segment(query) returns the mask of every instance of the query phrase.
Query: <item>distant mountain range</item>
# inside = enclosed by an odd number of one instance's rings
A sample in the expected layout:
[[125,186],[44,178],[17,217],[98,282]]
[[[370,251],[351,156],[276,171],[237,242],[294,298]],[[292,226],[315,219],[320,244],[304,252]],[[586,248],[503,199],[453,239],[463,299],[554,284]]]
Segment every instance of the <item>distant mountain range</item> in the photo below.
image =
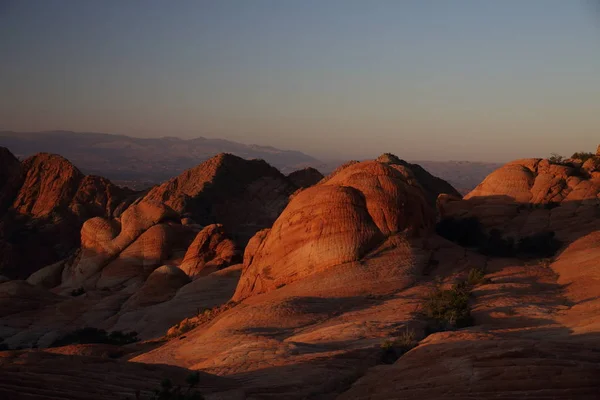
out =
[[151,138],[137,138],[128,136],[99,133],[83,133],[66,131],[22,132],[0,131],[0,145],[8,148],[17,156],[23,158],[39,152],[46,152],[59,154],[68,159],[80,168],[84,173],[101,175],[121,184],[125,183],[132,187],[148,186],[165,181],[219,153],[231,153],[247,159],[263,159],[283,172],[288,173],[300,168],[321,164],[319,160],[301,152],[282,150],[268,146],[248,145],[221,139],[212,139],[201,137],[187,140],[173,137]]
[[[286,174],[305,167],[314,167],[326,175],[347,160],[329,161],[324,162],[299,151],[283,150],[268,146],[248,145],[227,140],[200,137],[186,140],[174,137],[150,138],[137,138],[124,135],[62,131],[26,132],[0,131],[0,146],[6,147],[21,159],[39,152],[55,153],[66,157],[86,174],[94,174],[106,177],[118,184],[128,186],[135,189],[142,189],[165,181],[219,153],[231,153],[247,159],[263,159]],[[497,163],[455,161],[411,161],[417,163],[433,174],[449,182],[462,193],[468,192],[478,184],[491,172],[502,165]]]

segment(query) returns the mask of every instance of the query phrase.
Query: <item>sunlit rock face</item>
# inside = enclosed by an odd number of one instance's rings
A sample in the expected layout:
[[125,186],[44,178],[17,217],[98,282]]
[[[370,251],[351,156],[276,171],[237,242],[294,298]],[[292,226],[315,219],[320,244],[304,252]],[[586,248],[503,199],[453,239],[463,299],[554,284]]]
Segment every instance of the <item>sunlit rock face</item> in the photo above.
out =
[[403,173],[392,166],[375,161],[369,161],[348,166],[321,183],[297,194],[268,232],[261,232],[259,238],[251,242],[245,258],[247,265],[234,299],[238,300],[253,294],[265,292],[342,263],[357,260],[379,244],[388,236],[402,232],[409,236],[424,234],[430,230],[434,221],[433,211],[428,205],[422,189],[416,181],[409,180]]
[[498,229],[506,236],[519,238],[547,231],[555,232],[558,239],[568,242],[575,240],[579,237],[600,228],[600,175],[596,170],[598,158],[592,157],[580,166],[571,163],[557,164],[545,159],[526,159],[513,161],[496,170],[462,200],[454,198],[440,197],[438,201],[438,213],[445,217],[461,218],[474,217],[478,218],[484,227]]

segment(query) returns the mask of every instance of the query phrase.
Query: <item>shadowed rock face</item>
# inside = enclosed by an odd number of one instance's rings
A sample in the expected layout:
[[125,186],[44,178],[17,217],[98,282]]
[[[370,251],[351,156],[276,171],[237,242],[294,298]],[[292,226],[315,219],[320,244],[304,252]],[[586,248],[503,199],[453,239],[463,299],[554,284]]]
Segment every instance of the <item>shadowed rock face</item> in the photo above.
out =
[[319,171],[311,167],[302,169],[293,172],[286,176],[294,185],[300,188],[306,188],[314,185],[320,181],[324,177]]
[[296,189],[278,170],[261,160],[246,160],[230,154],[220,154],[189,170],[179,176],[151,190],[143,200],[162,202],[181,214],[188,216],[201,225],[220,223],[225,229],[242,246],[259,230],[271,225],[287,204],[289,195]]
[[486,228],[498,228],[507,236],[522,237],[545,231],[554,231],[560,240],[569,241],[600,228],[600,174],[595,168],[598,158],[592,158],[582,166],[555,164],[543,159],[527,159],[514,161],[505,165],[491,174],[478,186],[462,200],[440,196],[438,203],[440,214],[445,217],[463,218],[473,216],[477,217]]
[[269,231],[261,237],[260,244],[252,242],[245,260],[251,262],[245,270],[233,300],[240,300],[252,294],[263,293],[339,264],[359,259],[389,236],[401,232],[411,235],[427,232],[433,224],[433,214],[426,202],[421,189],[416,183],[412,183],[400,172],[391,166],[375,161],[353,164],[332,176],[327,180],[296,195]]
[[2,170],[4,185],[0,201],[6,203],[13,197],[12,206],[0,221],[0,269],[4,275],[15,278],[23,278],[42,267],[64,258],[79,245],[79,231],[83,222],[88,218],[99,216],[113,216],[135,199],[135,193],[118,187],[103,178],[92,176],[85,176],[67,160],[57,155],[42,153],[27,159],[19,166],[12,161],[10,156],[3,151],[2,160],[9,168]]
[[22,183],[22,168],[18,159],[7,149],[3,147],[0,147],[0,215],[1,217],[4,213],[13,202]]
[[[24,351],[0,353],[0,399],[18,399],[25,398],[34,400],[69,399],[111,400],[115,399],[135,399],[138,391],[141,399],[149,399],[154,397],[153,390],[160,389],[162,381],[167,378],[175,384],[186,388],[186,377],[192,372],[183,368],[137,364],[108,358],[90,357],[78,353],[76,348],[73,354],[54,354],[43,352],[32,352]],[[245,397],[242,391],[236,388],[236,383],[228,379],[200,372],[197,390],[210,399],[243,400]],[[28,371],[25,375],[23,369]]]

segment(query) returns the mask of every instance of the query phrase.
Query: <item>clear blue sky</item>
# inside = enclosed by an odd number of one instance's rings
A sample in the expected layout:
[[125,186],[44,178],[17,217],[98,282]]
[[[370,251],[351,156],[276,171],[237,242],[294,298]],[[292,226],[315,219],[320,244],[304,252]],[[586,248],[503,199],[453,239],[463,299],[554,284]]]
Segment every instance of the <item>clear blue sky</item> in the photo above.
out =
[[567,154],[577,150],[593,150],[600,141],[600,13],[592,0],[255,0],[173,1],[131,0],[74,1],[60,0],[0,0],[0,129],[29,131],[58,129],[118,133],[140,136],[216,137],[300,150],[325,158],[369,157],[388,151],[409,159],[455,159],[500,161],[527,156],[545,156],[552,152]]

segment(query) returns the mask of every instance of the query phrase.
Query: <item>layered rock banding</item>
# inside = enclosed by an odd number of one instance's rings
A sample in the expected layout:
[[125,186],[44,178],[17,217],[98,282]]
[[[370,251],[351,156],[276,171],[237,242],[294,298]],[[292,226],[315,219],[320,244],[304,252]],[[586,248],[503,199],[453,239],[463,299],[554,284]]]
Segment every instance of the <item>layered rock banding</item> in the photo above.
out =
[[301,192],[295,196],[268,232],[259,234],[262,238],[251,244],[246,260],[250,262],[246,268],[233,300],[239,300],[253,294],[265,292],[333,266],[360,259],[388,236],[403,232],[409,235],[426,233],[433,226],[434,216],[427,204],[422,190],[415,181],[411,181],[396,168],[376,161],[352,164],[324,182]]

